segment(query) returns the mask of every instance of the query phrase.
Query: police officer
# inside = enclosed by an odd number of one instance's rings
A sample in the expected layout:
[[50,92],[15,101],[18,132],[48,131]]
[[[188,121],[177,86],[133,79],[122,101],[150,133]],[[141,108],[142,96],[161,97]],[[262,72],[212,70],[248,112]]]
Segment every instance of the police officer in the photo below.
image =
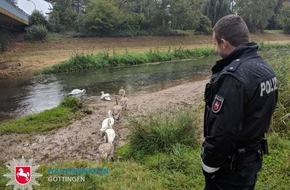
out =
[[237,15],[229,15],[220,19],[213,28],[213,38],[217,53],[223,58],[215,63],[212,69],[212,76],[210,82],[206,85],[205,96],[204,135],[205,139],[202,148],[202,167],[205,178],[205,190],[223,190],[254,189],[257,178],[257,174],[261,168],[262,162],[262,156],[267,153],[267,144],[263,134],[268,130],[270,122],[277,100],[277,80],[272,68],[257,54],[258,46],[255,42],[249,42],[249,33],[248,28],[243,19]]

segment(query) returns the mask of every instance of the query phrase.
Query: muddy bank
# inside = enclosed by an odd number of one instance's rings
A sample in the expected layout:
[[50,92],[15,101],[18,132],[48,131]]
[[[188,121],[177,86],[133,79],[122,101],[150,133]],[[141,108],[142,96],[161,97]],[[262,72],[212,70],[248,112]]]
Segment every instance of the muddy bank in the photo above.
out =
[[[95,161],[99,159],[97,151],[101,141],[101,135],[99,131],[102,122],[107,116],[107,111],[115,105],[115,101],[101,101],[99,97],[93,97],[83,102],[94,112],[91,114],[86,116],[80,120],[73,121],[69,126],[42,134],[28,135],[11,134],[1,135],[0,140],[1,147],[0,150],[0,160],[5,163],[13,158],[19,158],[24,155],[27,158],[32,158],[38,163],[50,162],[68,160],[83,159]],[[208,80],[204,80],[200,81],[187,83],[152,93],[136,95],[132,96],[128,95],[129,100],[128,105],[128,110],[123,112],[120,121],[116,122],[113,127],[116,131],[117,136],[114,142],[114,147],[120,146],[126,142],[126,136],[128,132],[127,126],[128,122],[128,117],[134,116],[139,117],[145,116],[149,111],[153,111],[159,109],[173,109],[186,106],[192,106],[202,99],[205,84]]]

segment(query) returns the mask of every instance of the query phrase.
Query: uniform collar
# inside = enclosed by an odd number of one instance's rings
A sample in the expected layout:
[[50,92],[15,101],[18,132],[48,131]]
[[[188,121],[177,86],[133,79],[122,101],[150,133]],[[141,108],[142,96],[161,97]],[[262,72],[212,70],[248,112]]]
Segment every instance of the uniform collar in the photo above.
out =
[[255,42],[249,42],[249,43],[241,45],[235,48],[233,52],[226,57],[216,62],[216,63],[212,68],[212,73],[214,74],[219,72],[225,67],[230,64],[233,60],[244,57],[244,56],[248,56],[252,55],[257,54],[258,46]]

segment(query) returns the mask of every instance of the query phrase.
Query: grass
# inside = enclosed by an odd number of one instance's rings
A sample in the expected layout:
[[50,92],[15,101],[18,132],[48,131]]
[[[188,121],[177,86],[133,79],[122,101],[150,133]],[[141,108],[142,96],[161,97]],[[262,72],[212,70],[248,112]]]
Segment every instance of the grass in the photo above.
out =
[[290,48],[290,43],[274,43],[260,42],[259,45],[259,50],[262,51],[271,51],[273,52],[274,50],[281,49],[286,49],[286,50]]
[[157,153],[172,153],[171,151],[181,146],[189,147],[193,148],[198,146],[197,135],[198,134],[197,129],[193,124],[197,120],[198,114],[195,114],[192,109],[187,109],[183,110],[178,110],[178,112],[164,112],[160,110],[150,113],[146,118],[142,119],[131,119],[129,127],[130,133],[128,137],[129,141],[128,145],[130,150],[126,153],[125,152],[125,157],[131,157],[137,160],[142,161],[145,155],[151,155]]
[[257,190],[284,190],[289,189],[290,169],[290,164],[289,160],[290,156],[290,143],[289,139],[281,138],[279,134],[273,133],[272,134],[268,136],[269,144],[269,148],[270,154],[264,157],[262,171],[259,173],[257,185]]
[[269,34],[283,34],[283,30],[264,30],[264,33]]
[[276,73],[278,81],[278,87],[279,91],[278,96],[278,100],[277,104],[276,109],[273,115],[272,124],[270,128],[270,132],[277,133],[281,136],[290,139],[290,73],[290,57],[288,54],[281,56],[277,53],[276,55],[269,58],[269,62],[273,64],[273,67]]
[[66,97],[61,103],[58,107],[48,110],[46,110],[38,114],[34,114],[1,123],[0,130],[0,134],[17,133],[36,133],[48,131],[58,128],[66,126],[71,122],[73,118],[77,118],[80,112],[76,111],[81,108],[80,104],[78,100],[72,97]]
[[213,48],[200,48],[189,50],[191,49],[184,49],[180,48],[171,50],[170,48],[166,51],[152,50],[144,53],[128,52],[124,54],[120,54],[114,53],[111,56],[109,53],[87,54],[82,53],[80,54],[76,54],[69,59],[68,61],[64,61],[51,67],[47,68],[40,72],[46,74],[54,73],[73,72],[88,69],[96,69],[106,67],[112,67],[129,66],[152,62],[158,62],[176,60],[202,57],[216,54]]

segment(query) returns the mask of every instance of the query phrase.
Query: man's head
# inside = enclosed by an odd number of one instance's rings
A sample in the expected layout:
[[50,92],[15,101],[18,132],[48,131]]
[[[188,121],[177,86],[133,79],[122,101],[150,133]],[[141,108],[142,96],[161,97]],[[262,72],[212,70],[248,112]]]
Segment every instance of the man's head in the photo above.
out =
[[230,54],[234,49],[240,45],[244,44],[249,42],[249,31],[247,26],[245,22],[240,16],[231,14],[226,16],[222,18],[217,22],[213,28],[213,39],[216,46],[217,53],[223,58]]

